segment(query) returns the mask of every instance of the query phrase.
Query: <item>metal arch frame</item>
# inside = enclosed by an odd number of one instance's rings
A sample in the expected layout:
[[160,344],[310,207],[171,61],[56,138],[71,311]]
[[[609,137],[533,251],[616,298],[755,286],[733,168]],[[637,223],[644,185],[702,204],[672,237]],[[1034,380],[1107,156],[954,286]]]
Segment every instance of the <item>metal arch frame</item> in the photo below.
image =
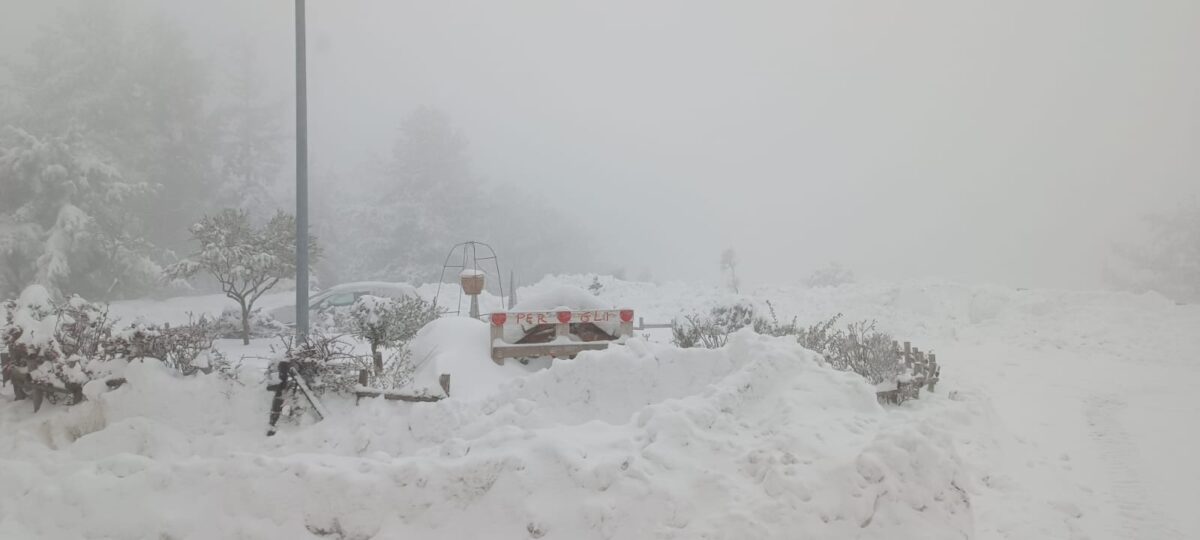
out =
[[[492,247],[487,243],[475,241],[468,241],[453,245],[447,254],[438,282],[438,287],[434,300],[435,307],[438,303],[447,269],[458,268],[460,272],[468,268],[468,248],[470,252],[470,268],[479,272],[479,262],[491,260],[495,271],[496,285],[500,293],[501,306],[504,306],[505,293],[498,263],[498,257]],[[463,290],[460,283],[458,290],[458,296],[454,313],[461,316]],[[462,262],[459,266],[451,264],[451,260],[458,249],[462,250]],[[490,255],[479,257],[478,252],[480,247],[485,248]]]

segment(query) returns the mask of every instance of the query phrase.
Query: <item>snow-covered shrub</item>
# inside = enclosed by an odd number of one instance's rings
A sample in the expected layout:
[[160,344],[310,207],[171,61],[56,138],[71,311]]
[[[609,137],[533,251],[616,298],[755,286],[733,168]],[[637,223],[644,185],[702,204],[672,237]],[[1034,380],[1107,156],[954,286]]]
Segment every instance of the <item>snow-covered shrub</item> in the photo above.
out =
[[128,361],[146,358],[154,358],[186,375],[214,371],[231,374],[232,370],[223,356],[212,349],[214,324],[205,318],[180,326],[136,324],[124,327],[117,326],[104,305],[89,302],[77,296],[60,303],[53,302],[46,288],[34,285],[26,289],[18,299],[5,302],[3,324],[0,328],[0,342],[9,354],[4,367],[6,380],[12,380],[19,396],[30,390],[34,392],[36,408],[42,396],[53,402],[62,394],[70,394],[72,403],[82,400],[82,386],[93,380],[114,379]]
[[0,341],[8,352],[8,360],[4,367],[6,380],[12,380],[19,396],[24,396],[26,388],[34,391],[35,406],[39,406],[42,396],[53,402],[59,397],[58,393],[70,394],[73,403],[82,399],[81,387],[89,381],[109,376],[113,367],[110,363],[114,356],[110,346],[113,323],[104,307],[89,303],[76,296],[61,304],[54,304],[47,289],[39,285],[27,287],[18,298],[4,303],[4,320],[0,332]]
[[725,306],[714,306],[707,315],[695,314],[685,316],[683,322],[674,321],[672,325],[673,341],[678,346],[684,348],[702,347],[711,349],[723,347],[728,339],[729,335],[745,327],[754,325],[756,319],[753,306],[746,304],[734,304]]
[[[185,280],[204,270],[216,280],[227,297],[237,302],[240,308],[243,344],[248,344],[251,336],[250,323],[255,302],[282,279],[293,276],[296,268],[295,253],[295,219],[282,211],[261,227],[252,226],[247,211],[238,209],[226,209],[213,216],[207,216],[191,227],[192,238],[200,244],[200,249],[188,258],[166,267],[165,276],[170,280]],[[320,252],[314,238],[309,237],[309,250],[312,260],[319,259]]]
[[384,347],[392,347],[402,345],[412,338],[425,325],[439,317],[439,310],[431,303],[417,297],[391,298],[363,295],[352,306],[341,314],[341,325],[354,336],[370,343],[372,356]]
[[[368,385],[376,388],[391,389],[401,387],[409,382],[415,369],[410,360],[407,344],[423,326],[440,317],[440,310],[433,304],[418,297],[389,298],[366,295],[359,298],[351,307],[340,314],[340,325],[355,337],[368,342],[371,349],[370,363],[359,367],[370,371]],[[392,352],[386,360],[383,354],[383,348],[391,348]]]
[[[280,322],[270,315],[257,308],[249,311],[247,323],[250,338],[269,338],[287,334],[292,331],[288,326]],[[245,328],[239,308],[226,308],[221,314],[217,320],[213,323],[215,334],[223,339],[242,339]]]
[[794,336],[799,343],[810,350],[823,353],[829,350],[832,342],[840,337],[840,331],[834,328],[843,315],[839,313],[830,318],[807,327],[800,326],[794,316],[787,324],[780,322],[775,311],[774,306],[771,302],[766,301],[770,318],[756,317],[753,326],[756,333],[778,337],[787,336]]
[[794,318],[786,324],[778,322],[772,303],[767,302],[771,318],[755,318],[753,327],[757,333],[776,336],[795,336],[797,342],[808,349],[820,353],[834,369],[858,373],[873,384],[894,381],[904,372],[904,366],[900,361],[893,336],[877,330],[875,321],[862,321],[848,324],[845,328],[835,328],[842,315],[840,313],[830,318],[807,327],[800,327]]
[[770,316],[758,316],[752,306],[744,304],[714,307],[708,315],[691,315],[684,318],[685,322],[672,327],[675,345],[685,348],[699,347],[716,348],[724,346],[730,334],[744,327],[751,327],[756,333],[780,337],[793,337],[806,348],[819,353],[836,369],[858,373],[873,384],[894,381],[903,374],[905,368],[898,355],[893,336],[876,329],[875,321],[863,321],[849,324],[842,328],[835,327],[843,315],[839,314],[807,327],[800,326],[795,318],[785,322],[780,321],[771,302],[766,302]]
[[139,323],[114,331],[110,348],[115,354],[129,359],[152,358],[159,360],[165,365],[185,375],[216,372],[231,378],[237,377],[234,367],[221,352],[213,348],[213,343],[220,334],[218,322],[202,315],[198,318],[189,316],[189,324],[172,326]]
[[[284,351],[283,358],[307,381],[313,391],[318,393],[335,392],[351,392],[357,384],[358,371],[371,363],[371,358],[356,351],[355,345],[346,335],[329,332],[320,328],[311,330],[307,336],[290,336],[282,338]],[[278,363],[271,366],[272,370],[278,370]]]
[[834,262],[824,267],[817,270],[810,274],[806,280],[806,285],[811,288],[824,287],[834,287],[855,282],[855,275],[851,270],[838,263]]
[[848,324],[846,328],[831,335],[825,350],[820,351],[834,369],[856,372],[872,384],[896,381],[904,373],[906,369],[895,346],[895,340],[891,335],[876,329],[874,321],[862,321]]

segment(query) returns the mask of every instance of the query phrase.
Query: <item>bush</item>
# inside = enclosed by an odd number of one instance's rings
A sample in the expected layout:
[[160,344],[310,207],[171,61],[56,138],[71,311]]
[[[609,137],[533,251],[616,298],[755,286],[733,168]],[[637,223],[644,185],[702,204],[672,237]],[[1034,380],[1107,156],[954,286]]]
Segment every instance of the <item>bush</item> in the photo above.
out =
[[778,319],[772,303],[767,301],[770,319],[760,317],[755,319],[754,326],[755,332],[776,337],[795,336],[798,343],[810,350],[822,353],[830,350],[832,343],[840,337],[840,331],[833,328],[842,317],[841,313],[837,314],[830,318],[807,327],[799,326],[795,317],[786,324],[780,323]]
[[807,327],[799,327],[794,319],[788,324],[780,324],[776,318],[773,306],[769,303],[771,319],[755,319],[755,332],[776,336],[795,336],[797,342],[808,349],[821,354],[830,365],[836,369],[858,373],[873,384],[896,380],[905,370],[895,346],[895,341],[891,335],[877,330],[875,321],[862,321],[848,324],[844,329],[834,328],[843,315],[838,314],[826,320]]
[[839,370],[856,372],[872,384],[895,381],[904,373],[906,369],[895,346],[895,341],[892,335],[876,330],[874,321],[861,321],[847,325],[846,330],[840,330],[832,335],[823,354],[832,367]]
[[[330,333],[322,329],[315,329],[307,335],[299,337],[289,336],[281,338],[283,345],[283,359],[291,363],[292,367],[307,381],[313,391],[319,393],[352,391],[357,382],[358,366],[367,359],[355,351],[355,344],[341,334]],[[278,368],[277,363],[271,366],[272,371]]]
[[344,310],[338,314],[340,326],[345,329],[352,335],[369,343],[373,356],[384,347],[402,346],[412,339],[420,329],[440,316],[440,311],[431,303],[416,297],[408,297],[397,299],[366,295],[359,298],[348,310]]
[[[247,316],[247,322],[250,338],[267,338],[285,335],[291,332],[290,328],[259,309],[254,309]],[[223,339],[241,339],[243,335],[243,321],[239,308],[226,308],[221,314],[217,320],[213,323],[215,335]]]
[[[362,354],[357,351],[355,343],[344,334],[337,334],[318,329],[303,338],[288,337],[283,339],[284,352],[283,356],[307,382],[311,390],[318,394],[351,394],[360,386],[359,373],[365,369],[368,373],[367,387],[388,390],[401,388],[410,384],[417,367],[411,360],[411,354],[406,346],[395,348],[386,355],[380,353],[381,362],[377,366],[372,355]],[[279,369],[276,364],[271,366],[272,371]]]
[[[8,359],[4,367],[5,380],[13,380],[19,396],[23,396],[26,390],[44,389],[46,398],[55,402],[59,396],[55,391],[71,395],[73,403],[82,399],[81,387],[89,381],[110,376],[112,355],[109,346],[113,324],[102,306],[89,303],[76,296],[61,304],[53,304],[47,290],[40,286],[30,286],[16,299],[4,303],[5,316],[0,338],[8,352]],[[35,394],[35,405],[40,406],[40,397],[44,394],[39,390]]]
[[121,351],[122,356],[132,359],[141,358],[156,358],[165,365],[185,375],[216,372],[231,378],[236,378],[234,367],[223,354],[213,348],[214,341],[220,334],[220,323],[204,316],[195,318],[189,314],[189,324],[174,326],[169,325],[135,324],[114,333],[112,343],[115,351]]
[[779,320],[772,303],[767,301],[769,317],[757,316],[752,306],[744,304],[713,307],[708,315],[691,315],[684,318],[685,322],[672,327],[675,345],[685,348],[701,347],[716,348],[724,346],[730,334],[742,328],[751,327],[756,333],[778,337],[793,337],[804,347],[822,355],[829,364],[836,369],[857,373],[873,384],[897,380],[905,370],[892,336],[876,329],[875,321],[863,321],[849,324],[843,328],[835,327],[842,317],[840,313],[830,318],[807,327],[800,326],[795,318],[785,323]]
[[44,398],[52,402],[68,394],[73,404],[83,400],[82,386],[93,380],[112,380],[126,362],[143,358],[155,358],[186,375],[200,371],[233,374],[225,358],[211,349],[213,338],[212,323],[205,319],[182,326],[133,325],[123,328],[116,327],[105,306],[89,302],[77,296],[56,305],[42,286],[30,286],[17,299],[5,302],[3,325],[0,329],[0,342],[9,353],[3,369],[5,381],[12,380],[18,398],[32,393],[36,409]]
[[747,304],[736,304],[728,306],[716,306],[706,315],[693,314],[684,317],[684,322],[674,321],[672,325],[673,340],[676,345],[683,348],[693,348],[698,346],[711,349],[723,347],[726,343],[729,335],[743,328],[754,325],[756,321],[753,307]]

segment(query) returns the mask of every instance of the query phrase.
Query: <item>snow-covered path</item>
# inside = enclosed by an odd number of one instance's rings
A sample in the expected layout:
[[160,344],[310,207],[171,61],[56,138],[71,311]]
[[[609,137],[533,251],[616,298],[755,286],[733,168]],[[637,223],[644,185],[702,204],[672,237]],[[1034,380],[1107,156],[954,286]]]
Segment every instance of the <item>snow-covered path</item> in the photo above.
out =
[[[1179,307],[1180,320],[1150,331],[1138,331],[1138,324],[1112,340],[1128,339],[1129,346],[1140,340],[1144,354],[1103,354],[1102,349],[1084,350],[1041,344],[1037,340],[1000,343],[982,336],[943,346],[957,383],[988,394],[998,418],[1017,444],[1005,447],[994,474],[1005,478],[994,491],[976,499],[983,511],[979,530],[981,538],[1028,538],[1151,539],[1200,538],[1200,514],[1194,511],[1195,486],[1200,484],[1200,462],[1192,456],[1199,438],[1195,425],[1200,416],[1200,403],[1195,398],[1195,381],[1200,380],[1194,337],[1184,333],[1176,343],[1164,343],[1158,335],[1195,319],[1196,309]],[[1040,508],[1059,510],[1061,528],[1046,528],[1051,519],[1027,519]],[[1033,503],[1016,503],[1017,498],[1029,498]],[[1078,322],[1064,319],[1064,326]]]

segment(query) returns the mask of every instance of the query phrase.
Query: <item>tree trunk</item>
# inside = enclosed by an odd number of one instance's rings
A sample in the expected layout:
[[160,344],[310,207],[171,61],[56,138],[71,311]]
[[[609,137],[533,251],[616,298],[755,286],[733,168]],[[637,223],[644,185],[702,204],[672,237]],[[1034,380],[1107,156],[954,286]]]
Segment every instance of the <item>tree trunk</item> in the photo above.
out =
[[249,311],[249,307],[244,302],[241,304],[242,324],[242,329],[243,345],[250,345],[250,334]]
[[382,352],[378,350],[376,344],[372,343],[372,354],[375,374],[378,376],[382,375],[383,371],[383,363]]

